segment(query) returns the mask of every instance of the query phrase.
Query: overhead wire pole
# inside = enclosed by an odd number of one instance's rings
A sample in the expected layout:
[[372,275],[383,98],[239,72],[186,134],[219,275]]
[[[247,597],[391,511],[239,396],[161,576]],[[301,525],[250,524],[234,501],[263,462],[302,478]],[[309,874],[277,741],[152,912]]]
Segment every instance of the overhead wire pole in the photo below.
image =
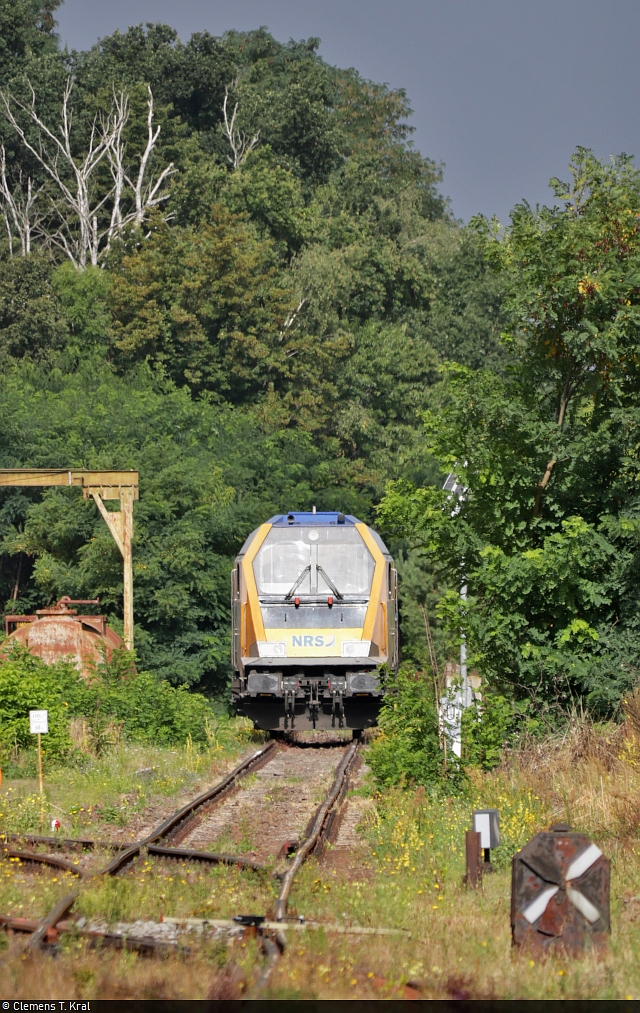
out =
[[[83,469],[0,469],[0,487],[81,487],[84,499],[93,498],[109,529],[123,558],[123,601],[124,641],[127,649],[133,650],[134,635],[132,548],[133,532],[133,503],[139,496],[139,475],[137,471],[90,471]],[[120,511],[108,511],[103,500],[120,500]]]

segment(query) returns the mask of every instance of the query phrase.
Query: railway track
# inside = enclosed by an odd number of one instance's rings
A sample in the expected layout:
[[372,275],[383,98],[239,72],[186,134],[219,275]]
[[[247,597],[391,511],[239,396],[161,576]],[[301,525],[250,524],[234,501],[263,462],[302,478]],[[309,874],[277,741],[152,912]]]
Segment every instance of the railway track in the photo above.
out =
[[[287,909],[295,878],[308,856],[321,853],[345,795],[358,753],[358,742],[343,745],[288,745],[272,741],[246,758],[219,783],[192,799],[140,840],[128,846],[86,838],[70,839],[13,835],[4,847],[5,856],[77,875],[80,887],[97,876],[136,875],[136,863],[150,855],[162,861],[179,860],[184,863],[215,863],[274,876],[280,883],[275,907],[258,916],[239,913],[234,920],[239,930],[257,934],[267,960],[251,996],[260,995],[285,945],[285,935],[276,927],[290,920]],[[77,892],[66,896],[39,922],[0,915],[0,927],[29,934],[28,948],[36,949],[57,943],[61,933],[72,928],[80,934],[106,944],[136,949],[142,952],[167,951],[167,943],[157,939],[98,929],[65,918],[77,897]],[[100,869],[91,869],[81,861],[85,852],[109,848],[116,852],[108,863]],[[14,846],[19,839],[30,845],[29,850]],[[38,846],[46,848],[47,852],[32,850]],[[266,922],[271,913],[274,922]]]

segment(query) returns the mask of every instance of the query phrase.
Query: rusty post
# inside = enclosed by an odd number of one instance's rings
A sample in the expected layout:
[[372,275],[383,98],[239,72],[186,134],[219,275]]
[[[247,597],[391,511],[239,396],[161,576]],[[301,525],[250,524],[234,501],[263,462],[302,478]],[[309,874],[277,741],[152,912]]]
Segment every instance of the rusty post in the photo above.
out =
[[466,832],[465,845],[466,843],[466,874],[464,878],[464,884],[469,887],[475,889],[480,885],[482,877],[481,851],[481,833],[472,830]]

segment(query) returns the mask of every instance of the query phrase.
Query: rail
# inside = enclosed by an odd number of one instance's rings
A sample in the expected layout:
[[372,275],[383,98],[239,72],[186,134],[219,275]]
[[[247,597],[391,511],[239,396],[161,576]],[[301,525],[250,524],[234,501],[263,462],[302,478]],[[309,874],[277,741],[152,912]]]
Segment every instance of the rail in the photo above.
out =
[[318,808],[309,832],[305,840],[296,851],[291,867],[284,874],[275,910],[275,920],[279,922],[285,919],[288,900],[295,876],[304,862],[311,852],[318,844],[323,834],[327,819],[334,805],[348,781],[348,776],[357,756],[358,742],[353,742],[348,748],[338,768],[332,785],[325,799]]
[[[239,856],[201,851],[159,843],[177,832],[184,831],[204,806],[221,799],[236,788],[238,780],[265,764],[277,749],[276,742],[272,741],[246,758],[215,786],[197,796],[158,825],[152,833],[131,845],[109,842],[98,842],[88,838],[54,838],[35,835],[4,835],[4,841],[22,840],[34,845],[40,844],[79,850],[101,847],[117,849],[119,853],[95,875],[116,875],[143,850],[159,857],[232,865],[258,872],[272,871],[268,865]],[[282,929],[287,928],[287,906],[295,877],[308,857],[320,848],[330,829],[337,805],[346,792],[350,774],[358,754],[359,742],[352,742],[345,751],[336,771],[330,789],[316,810],[305,838],[298,847],[286,871],[272,873],[282,880],[275,908],[275,919],[271,923],[260,917],[252,930],[257,933],[266,960],[254,987],[246,998],[257,998],[264,990],[286,944]],[[15,931],[30,932],[27,948],[33,950],[58,941],[60,934],[72,928],[91,942],[146,952],[164,952],[177,949],[187,953],[189,948],[148,938],[130,937],[118,933],[79,927],[76,922],[63,920],[79,895],[75,892],[62,898],[44,918],[37,922],[0,914],[0,926]],[[77,865],[59,857],[4,846],[6,856],[59,868],[87,879],[90,873]]]
[[[276,747],[276,741],[272,741],[243,761],[218,784],[182,807],[164,821],[147,837],[131,846],[117,856],[102,870],[102,874],[116,874],[127,864],[140,853],[141,849],[155,844],[194,814],[196,810],[209,802],[216,800],[234,788],[239,777],[245,776],[259,767],[265,762]],[[163,848],[164,857],[172,857],[171,852],[175,849]],[[173,857],[183,857],[174,853]]]

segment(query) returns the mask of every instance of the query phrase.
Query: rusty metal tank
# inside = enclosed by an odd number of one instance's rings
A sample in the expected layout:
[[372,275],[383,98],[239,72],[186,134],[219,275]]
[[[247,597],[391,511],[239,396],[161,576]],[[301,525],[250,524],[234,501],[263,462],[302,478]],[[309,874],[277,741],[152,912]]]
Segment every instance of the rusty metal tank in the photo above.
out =
[[71,660],[86,678],[92,675],[96,664],[101,663],[105,651],[107,660],[111,658],[113,650],[124,647],[122,639],[107,625],[105,616],[95,615],[78,615],[76,610],[68,606],[79,604],[99,604],[99,599],[89,600],[73,600],[64,595],[53,607],[37,610],[35,615],[5,615],[5,628],[7,637],[0,650],[0,656],[4,656],[11,644],[18,643],[28,648],[30,652],[40,657],[47,665],[62,660]]

